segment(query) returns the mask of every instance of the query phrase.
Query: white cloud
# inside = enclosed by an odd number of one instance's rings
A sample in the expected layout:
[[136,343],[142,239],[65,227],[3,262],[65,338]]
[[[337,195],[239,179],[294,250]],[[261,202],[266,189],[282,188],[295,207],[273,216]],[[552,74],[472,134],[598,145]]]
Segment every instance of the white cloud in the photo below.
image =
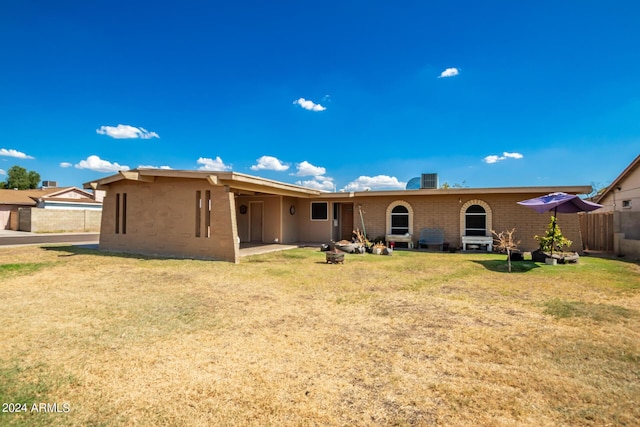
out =
[[317,190],[328,191],[332,191],[336,188],[332,178],[328,177],[318,176],[314,178],[316,179],[311,180],[297,181],[296,184],[305,187]]
[[132,139],[139,138],[144,139],[159,138],[159,135],[155,132],[150,132],[143,128],[139,127],[135,127],[128,125],[119,124],[119,125],[115,127],[111,126],[102,126],[96,130],[96,133],[109,136],[116,139]]
[[517,159],[521,159],[524,157],[522,154],[515,152],[512,153],[508,152],[503,152],[503,156],[493,155],[489,155],[484,158],[483,159],[484,163],[491,164],[508,159],[508,158]]
[[62,168],[68,168],[73,166],[72,163],[68,162],[62,162],[58,165]]
[[326,108],[320,104],[315,103],[310,100],[306,100],[305,98],[300,98],[292,102],[295,104],[299,105],[303,108],[310,111],[317,111],[315,112],[327,110],[326,109]]
[[2,169],[0,169],[0,175],[6,175],[6,171]]
[[406,183],[400,181],[395,177],[384,175],[379,175],[374,177],[364,176],[359,177],[345,186],[343,190],[346,191],[366,191],[371,190],[394,189],[403,189],[406,187]]
[[117,163],[112,163],[106,160],[102,160],[96,155],[91,155],[85,160],[83,160],[74,166],[79,169],[86,169],[95,171],[100,172],[115,172],[123,170],[125,171],[130,169],[129,167],[124,165],[120,165]]
[[4,156],[17,158],[26,159],[34,159],[34,157],[25,154],[14,149],[9,149],[1,148],[0,151],[0,156]]
[[257,159],[257,164],[250,167],[250,169],[255,171],[262,170],[285,171],[289,169],[289,165],[284,164],[280,160],[275,157],[269,156],[263,156]]
[[323,176],[326,172],[326,168],[322,167],[315,166],[305,160],[302,162],[296,165],[297,171],[294,175],[299,176]]
[[217,171],[226,171],[231,170],[231,165],[225,165],[221,158],[218,155],[215,159],[207,158],[202,157],[197,160],[197,164],[201,165],[198,170]]
[[138,169],[157,169],[170,170],[173,169],[169,166],[158,166],[144,165],[140,165],[139,164]]
[[448,68],[442,72],[439,76],[439,78],[444,78],[451,77],[455,76],[459,74],[459,70],[456,68]]

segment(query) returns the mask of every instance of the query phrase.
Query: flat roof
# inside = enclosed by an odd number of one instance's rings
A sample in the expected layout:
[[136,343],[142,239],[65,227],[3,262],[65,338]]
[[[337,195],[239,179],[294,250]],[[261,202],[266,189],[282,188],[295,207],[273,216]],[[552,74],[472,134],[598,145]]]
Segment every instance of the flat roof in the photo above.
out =
[[124,180],[147,182],[153,182],[157,177],[197,179],[204,179],[214,186],[219,185],[228,186],[231,190],[251,194],[260,193],[310,198],[337,199],[365,197],[400,196],[470,195],[479,194],[547,194],[557,192],[565,192],[571,194],[589,194],[593,188],[589,185],[509,187],[465,188],[398,190],[364,191],[350,192],[327,192],[241,173],[224,171],[176,170],[160,169],[142,169],[122,171],[117,174],[83,184],[85,189],[93,189],[106,190],[112,183]]

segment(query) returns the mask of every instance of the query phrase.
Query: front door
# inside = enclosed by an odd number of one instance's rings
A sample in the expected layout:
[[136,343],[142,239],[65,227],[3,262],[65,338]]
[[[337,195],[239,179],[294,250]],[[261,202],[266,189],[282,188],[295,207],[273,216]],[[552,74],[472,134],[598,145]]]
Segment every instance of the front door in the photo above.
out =
[[250,202],[250,241],[252,242],[263,243],[263,202]]
[[351,241],[354,228],[354,207],[353,203],[342,203],[341,206],[341,213],[340,217],[341,221],[341,239]]

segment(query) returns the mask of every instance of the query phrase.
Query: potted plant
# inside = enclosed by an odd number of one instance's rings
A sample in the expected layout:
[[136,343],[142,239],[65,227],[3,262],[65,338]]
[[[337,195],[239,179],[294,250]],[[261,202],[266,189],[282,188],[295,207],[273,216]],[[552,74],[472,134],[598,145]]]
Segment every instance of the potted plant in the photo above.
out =
[[[540,246],[539,250],[533,252],[532,255],[534,261],[543,262],[550,264],[563,263],[569,261],[576,261],[578,257],[577,253],[566,254],[563,248],[565,247],[569,248],[573,242],[562,235],[560,228],[557,225],[555,216],[551,216],[551,220],[547,228],[547,233],[543,236],[533,236],[539,242]],[[554,250],[557,252],[554,254]]]

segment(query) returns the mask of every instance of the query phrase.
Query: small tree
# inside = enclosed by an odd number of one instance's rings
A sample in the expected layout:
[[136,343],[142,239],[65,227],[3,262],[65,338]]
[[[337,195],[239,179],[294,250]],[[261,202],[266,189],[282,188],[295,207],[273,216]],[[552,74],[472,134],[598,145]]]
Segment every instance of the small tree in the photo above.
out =
[[561,251],[564,246],[571,247],[572,241],[564,237],[560,229],[557,225],[556,218],[555,216],[551,216],[551,220],[547,228],[547,232],[545,236],[539,236],[537,235],[533,237],[540,243],[540,250],[543,252],[549,252],[553,254],[554,247]]
[[493,235],[496,237],[494,239],[496,248],[506,251],[507,255],[508,265],[508,271],[511,272],[511,252],[516,249],[520,241],[516,242],[514,238],[515,228],[507,231],[503,231],[499,233],[491,229]]

